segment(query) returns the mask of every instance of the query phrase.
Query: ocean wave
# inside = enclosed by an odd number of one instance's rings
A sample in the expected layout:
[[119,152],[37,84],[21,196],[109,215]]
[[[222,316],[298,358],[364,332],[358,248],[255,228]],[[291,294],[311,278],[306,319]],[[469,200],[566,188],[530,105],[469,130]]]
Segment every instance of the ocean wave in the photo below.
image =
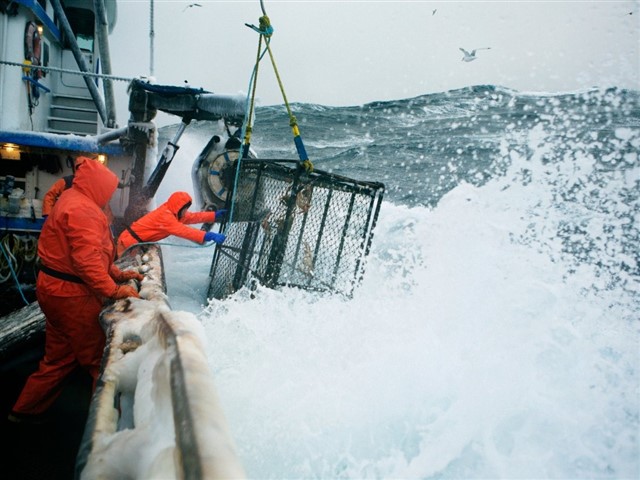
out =
[[[221,400],[249,476],[267,478],[635,478],[640,468],[638,453],[640,359],[637,354],[640,307],[640,125],[639,92],[611,89],[553,95],[532,95],[487,85],[409,99],[344,108],[295,106],[310,157],[318,167],[364,180],[382,181],[387,186],[363,280],[351,299],[293,289],[240,291],[227,300],[207,302],[205,295],[212,253],[198,249],[167,248],[165,257],[172,305],[198,312],[211,344],[210,358]],[[295,155],[286,111],[258,108],[253,144],[265,155]]]

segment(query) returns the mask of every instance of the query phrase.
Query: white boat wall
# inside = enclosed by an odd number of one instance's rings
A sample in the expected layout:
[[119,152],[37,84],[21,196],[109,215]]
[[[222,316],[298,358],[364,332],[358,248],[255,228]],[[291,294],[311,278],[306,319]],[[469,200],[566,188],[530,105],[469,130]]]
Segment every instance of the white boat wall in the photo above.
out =
[[[109,93],[103,96],[99,94],[100,79],[96,77],[76,75],[81,71],[91,74],[110,73],[107,35],[116,23],[117,7],[115,0],[96,2],[82,0],[66,0],[63,9],[59,0],[48,1],[38,0],[1,1],[0,36],[1,40],[0,59],[6,63],[0,66],[0,102],[3,107],[0,116],[0,130],[9,130],[83,134],[97,134],[103,125],[113,127],[115,123],[115,114],[111,89],[112,82],[107,80],[101,88]],[[23,70],[14,64],[40,66],[44,68]]]

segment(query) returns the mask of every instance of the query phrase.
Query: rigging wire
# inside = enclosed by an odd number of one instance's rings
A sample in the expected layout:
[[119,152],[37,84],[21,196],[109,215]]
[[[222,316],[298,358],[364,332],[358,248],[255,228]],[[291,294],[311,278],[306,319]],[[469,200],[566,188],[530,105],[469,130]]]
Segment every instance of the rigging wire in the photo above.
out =
[[229,210],[229,223],[232,223],[239,178],[241,160],[249,155],[250,147],[250,142],[252,131],[252,124],[255,101],[255,97],[259,64],[266,52],[266,48],[260,53],[262,37],[261,35],[259,42],[256,62],[252,70],[248,88],[248,92],[245,103],[245,111],[249,112],[244,119],[241,130],[241,137],[244,141],[240,148],[234,179],[234,186],[232,190],[231,206]]
[[213,241],[203,244],[199,245],[177,244],[179,243],[163,242],[158,241],[156,242],[139,242],[131,245],[123,250],[119,257],[120,258],[128,251],[138,246],[143,245],[152,245],[167,246],[189,248],[208,248],[212,246],[217,245]]
[[[20,267],[17,265],[18,261],[7,244],[9,236],[6,236],[0,243],[0,249],[7,264],[9,272],[6,276],[4,274],[0,280],[0,284],[12,277],[19,293],[25,305],[30,305],[24,294],[15,270],[20,270]],[[169,246],[187,248],[208,248],[215,245],[215,242],[210,242],[200,245],[189,245],[167,242],[140,242],[130,246],[123,251],[123,254],[134,247],[141,245],[150,245]],[[30,249],[28,245],[20,245],[22,239],[14,235],[14,241],[18,242],[17,250],[26,249]],[[35,258],[35,253],[23,252],[19,251],[16,253],[25,253],[24,259],[27,260]],[[0,273],[5,267],[0,262]],[[24,241],[28,244],[28,239]]]
[[11,61],[0,60],[0,64],[12,66],[18,66],[25,69],[31,69],[64,73],[81,76],[96,78],[110,79],[116,81],[121,81],[130,82],[134,80],[134,78],[123,77],[105,74],[101,74],[88,72],[82,72],[75,70],[64,69],[55,67],[46,67],[38,65],[32,65],[24,63],[10,62]]
[[[272,65],[283,99],[290,120],[290,124],[294,137],[294,141],[299,158],[302,165],[308,172],[313,171],[313,164],[309,159],[301,137],[298,125],[297,120],[293,114],[291,107],[287,98],[283,83],[278,70],[270,43],[270,39],[274,31],[268,16],[264,15],[259,19],[259,27],[249,24],[245,25],[260,34],[260,42],[264,36],[267,53],[268,51]],[[255,102],[255,95],[252,95],[251,101]],[[264,8],[261,0],[261,4],[264,14]]]

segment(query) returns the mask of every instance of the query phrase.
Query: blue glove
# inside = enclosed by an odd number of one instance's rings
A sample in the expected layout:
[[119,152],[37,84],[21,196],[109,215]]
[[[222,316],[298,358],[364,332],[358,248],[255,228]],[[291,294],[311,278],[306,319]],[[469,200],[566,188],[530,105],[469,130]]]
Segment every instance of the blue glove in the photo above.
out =
[[219,244],[223,243],[225,240],[225,235],[223,234],[218,233],[214,232],[206,232],[204,238],[206,242],[213,241]]
[[220,209],[216,211],[215,220],[217,222],[221,221],[226,217],[227,211],[226,209]]

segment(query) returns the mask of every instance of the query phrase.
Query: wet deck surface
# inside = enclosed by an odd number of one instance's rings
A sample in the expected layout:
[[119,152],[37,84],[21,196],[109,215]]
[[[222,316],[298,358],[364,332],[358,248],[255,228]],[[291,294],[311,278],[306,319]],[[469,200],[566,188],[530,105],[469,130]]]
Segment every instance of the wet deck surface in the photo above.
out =
[[89,407],[91,391],[91,377],[80,369],[71,375],[62,393],[48,413],[48,421],[38,425],[8,423],[7,417],[29,374],[36,370],[43,351],[43,338],[39,338],[25,348],[0,363],[0,400],[1,404],[0,433],[2,444],[0,451],[0,465],[2,465],[2,478],[9,480],[33,480],[37,479],[58,480],[74,479],[75,459],[82,437]]

